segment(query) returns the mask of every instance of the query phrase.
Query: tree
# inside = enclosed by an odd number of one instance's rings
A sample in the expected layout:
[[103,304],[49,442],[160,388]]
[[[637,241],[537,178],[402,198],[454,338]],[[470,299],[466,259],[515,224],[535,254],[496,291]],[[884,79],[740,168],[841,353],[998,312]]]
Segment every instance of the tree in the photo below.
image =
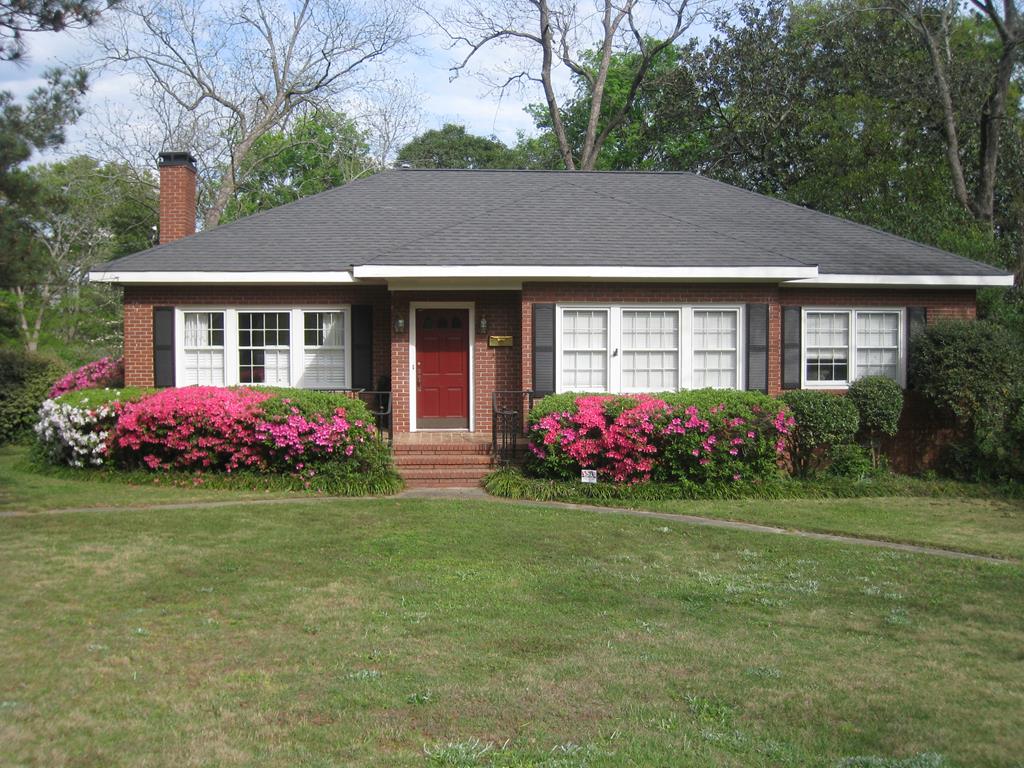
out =
[[464,125],[446,124],[442,128],[429,130],[402,147],[395,160],[398,165],[408,164],[414,168],[463,169],[508,168],[516,167],[514,156],[507,146],[495,138],[488,138],[468,133]]
[[[940,111],[930,96],[932,77],[929,60],[910,28],[858,1],[789,3],[742,3],[732,16],[718,19],[716,33],[703,45],[676,45],[655,62],[626,119],[610,136],[598,167],[696,171],[733,184],[848,218],[985,261],[1017,266],[1023,207],[1024,147],[1018,121],[1005,126],[1003,159],[996,185],[997,229],[980,224],[950,195]],[[983,79],[991,41],[983,25],[965,18],[950,37],[958,66],[950,75],[962,124],[978,120],[984,103]],[[581,120],[589,109],[584,86],[564,108],[571,137],[581,136]],[[631,69],[627,53],[613,57],[609,83]],[[538,124],[549,129],[531,144],[551,146],[554,140],[543,109],[537,108]]]
[[65,127],[77,119],[81,111],[81,99],[86,89],[86,77],[83,71],[69,72],[51,70],[46,73],[47,84],[33,91],[24,104],[17,103],[10,92],[0,92],[0,286],[20,283],[31,268],[31,233],[25,224],[26,212],[32,210],[38,190],[32,175],[22,168],[35,152],[58,147],[63,143]]
[[1008,113],[1013,74],[1020,61],[1021,46],[1024,41],[1024,23],[1015,0],[970,0],[969,4],[980,17],[989,23],[995,40],[993,55],[988,56],[986,77],[979,83],[984,99],[978,122],[978,151],[972,191],[965,170],[962,121],[956,100],[956,89],[950,81],[956,66],[954,35],[965,24],[959,0],[896,0],[892,8],[917,33],[928,55],[934,79],[935,95],[942,112],[942,125],[946,142],[946,157],[952,179],[953,192],[958,202],[977,219],[992,223],[994,218],[995,190],[1000,143]]
[[208,150],[199,157],[217,170],[217,178],[204,217],[205,227],[215,227],[233,197],[241,169],[258,165],[252,153],[258,139],[271,131],[286,128],[290,120],[308,111],[327,110],[343,95],[366,83],[372,64],[399,46],[408,37],[407,14],[401,4],[386,1],[363,4],[355,0],[327,3],[310,0],[231,0],[223,5],[206,0],[130,0],[120,7],[114,27],[96,37],[107,63],[135,73],[143,82],[139,97],[167,122],[168,139],[203,134],[198,140],[217,150],[214,158]]
[[336,187],[374,171],[375,167],[365,136],[352,120],[341,113],[324,113],[302,116],[286,131],[277,131],[265,134],[254,143],[251,155],[253,162],[244,166],[239,172],[235,196],[225,211],[224,220],[229,221],[296,200],[302,197]]
[[[468,47],[468,53],[452,67],[453,76],[458,76],[482,49],[500,42],[523,53],[524,59],[497,87],[503,89],[515,83],[536,82],[542,86],[551,127],[565,169],[593,170],[607,138],[624,123],[654,61],[683,35],[701,11],[686,0],[599,0],[596,15],[585,12],[575,0],[475,0],[450,6],[439,17],[428,14],[457,47]],[[590,106],[579,152],[574,151],[556,91],[556,67],[563,66],[585,86]],[[634,52],[635,63],[617,108],[608,113],[604,108],[609,71],[615,52]],[[596,52],[587,60],[579,52],[590,49]]]
[[[11,290],[21,339],[28,351],[37,351],[48,319],[53,312],[59,315],[55,336],[66,345],[78,340],[83,320],[96,324],[96,306],[110,304],[107,286],[87,286],[87,274],[95,266],[116,256],[152,245],[157,219],[157,201],[152,187],[138,188],[132,176],[115,166],[104,166],[87,156],[78,156],[63,162],[31,167],[28,172],[37,193],[30,208],[21,207],[21,221],[28,236],[23,244],[30,258],[26,259]],[[92,310],[88,315],[82,311],[87,304]]]
[[94,23],[102,12],[115,4],[119,0],[0,0],[0,60],[17,60],[24,55],[24,44],[23,35],[30,32],[51,31],[59,32],[65,29],[88,26]]

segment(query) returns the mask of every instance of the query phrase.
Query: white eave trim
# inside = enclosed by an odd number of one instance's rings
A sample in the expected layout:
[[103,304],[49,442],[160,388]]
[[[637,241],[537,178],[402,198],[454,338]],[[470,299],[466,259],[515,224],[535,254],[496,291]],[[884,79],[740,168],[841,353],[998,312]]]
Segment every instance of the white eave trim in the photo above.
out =
[[817,277],[789,280],[783,285],[796,287],[833,286],[908,287],[958,287],[969,288],[1014,286],[1014,275],[916,275],[824,274]]
[[251,272],[193,271],[113,271],[96,270],[89,273],[90,282],[125,284],[216,284],[220,283],[237,284],[340,284],[355,282],[352,273],[347,271],[273,271]]
[[784,280],[817,277],[817,267],[661,267],[587,266],[582,267],[525,265],[513,266],[419,266],[363,265],[352,268],[355,279],[376,278],[504,278],[527,279],[531,278],[589,280],[611,279],[624,280],[634,279],[661,280],[681,279],[722,280]]

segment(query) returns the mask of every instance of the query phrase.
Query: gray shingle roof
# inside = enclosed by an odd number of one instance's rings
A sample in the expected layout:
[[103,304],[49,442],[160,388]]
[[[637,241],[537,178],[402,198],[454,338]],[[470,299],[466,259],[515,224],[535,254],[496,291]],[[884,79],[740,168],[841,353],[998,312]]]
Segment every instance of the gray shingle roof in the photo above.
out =
[[356,265],[447,266],[797,267],[818,266],[821,274],[975,276],[1003,275],[1001,270],[867,227],[688,173],[396,170],[380,174],[112,262],[103,270],[184,272],[341,271]]

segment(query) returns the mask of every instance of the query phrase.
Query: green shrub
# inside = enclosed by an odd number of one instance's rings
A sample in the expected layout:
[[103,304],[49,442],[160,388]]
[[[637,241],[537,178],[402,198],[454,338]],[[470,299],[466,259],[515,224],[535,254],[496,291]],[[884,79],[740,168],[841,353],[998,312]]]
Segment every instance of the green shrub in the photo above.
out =
[[795,473],[802,477],[807,477],[819,469],[832,446],[850,443],[858,431],[859,417],[857,409],[851,400],[843,396],[827,392],[807,390],[795,390],[785,393],[783,400],[790,409],[797,424],[790,435],[790,453]]
[[151,388],[125,387],[119,388],[106,388],[79,390],[67,393],[56,398],[56,402],[83,408],[94,408],[116,402],[124,403],[137,401],[157,390]]
[[1024,380],[1024,350],[1020,336],[1004,326],[988,321],[945,320],[934,324],[915,337],[910,375],[913,386],[934,404],[965,420],[972,420],[978,412],[1004,403],[1014,384]]
[[870,474],[859,477],[846,477],[823,475],[813,480],[802,480],[780,476],[768,482],[742,482],[719,485],[675,484],[654,482],[638,484],[602,483],[591,485],[570,481],[528,478],[516,469],[501,469],[484,479],[484,490],[496,497],[525,500],[641,506],[648,502],[675,500],[878,498],[885,497],[960,498],[1004,498],[1019,499],[1024,497],[1024,487],[1020,484],[988,485],[947,480],[928,480],[891,474]]
[[29,437],[37,418],[37,413],[53,382],[65,371],[59,362],[43,356],[14,349],[0,349],[0,445],[23,440]]
[[860,431],[867,441],[870,449],[872,466],[878,467],[880,459],[880,439],[882,435],[893,436],[897,433],[904,400],[902,390],[898,384],[889,378],[881,376],[869,376],[857,380],[850,385],[847,395],[857,408],[860,422]]
[[855,478],[863,478],[871,474],[877,465],[873,456],[862,446],[856,444],[834,445],[830,451],[830,462],[828,470],[829,474],[836,477]]
[[[259,402],[259,422],[283,423],[295,411],[306,420],[330,419],[338,408],[344,408],[352,439],[351,453],[314,451],[310,444],[301,456],[284,459],[286,447],[251,446],[269,457],[266,467],[240,467],[229,473],[216,471],[207,467],[165,467],[156,472],[140,467],[146,465],[143,454],[157,450],[150,444],[145,451],[116,447],[109,462],[105,451],[98,450],[92,437],[98,432],[109,433],[116,446],[118,431],[129,417],[124,414],[110,414],[102,407],[115,402],[145,405],[147,398],[180,395],[188,403],[202,388],[162,390],[138,388],[80,390],[60,396],[53,404],[77,413],[53,413],[51,429],[39,432],[43,453],[52,460],[78,467],[87,464],[130,478],[155,474],[169,483],[218,487],[297,489],[343,495],[364,495],[397,492],[402,486],[386,444],[367,435],[375,420],[363,401],[345,395],[284,388],[258,388],[271,396]],[[175,413],[167,420],[163,411],[151,435],[161,446],[189,417],[197,420],[174,446],[184,451],[186,442],[193,453],[201,445],[208,447],[222,437],[210,420],[212,410],[196,402],[194,411]],[[233,394],[230,389],[205,388],[225,396]],[[94,425],[85,416],[103,417]],[[289,462],[294,471],[288,472],[282,467]],[[309,434],[294,435],[308,442]],[[239,425],[251,427],[256,420]],[[178,455],[168,447],[169,455]]]
[[990,321],[942,321],[929,327],[915,338],[912,356],[911,382],[931,404],[966,431],[966,441],[953,452],[957,460],[954,469],[958,474],[977,477],[1024,477],[1024,428],[1018,415],[1024,404],[1024,340],[1010,329]]
[[535,476],[570,480],[579,478],[581,469],[596,469],[599,479],[616,483],[668,482],[718,484],[769,478],[779,473],[779,454],[783,451],[789,427],[785,407],[777,400],[760,394],[726,390],[703,390],[699,391],[628,395],[565,394],[546,397],[531,410],[530,449],[526,469]]

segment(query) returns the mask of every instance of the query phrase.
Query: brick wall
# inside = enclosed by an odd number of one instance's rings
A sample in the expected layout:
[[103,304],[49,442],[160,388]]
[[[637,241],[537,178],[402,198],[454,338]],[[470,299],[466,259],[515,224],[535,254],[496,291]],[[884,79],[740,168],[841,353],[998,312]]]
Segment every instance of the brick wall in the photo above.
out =
[[358,304],[373,305],[373,385],[380,377],[390,375],[390,308],[387,290],[382,286],[226,286],[126,286],[124,294],[124,327],[125,377],[127,386],[153,386],[153,361],[152,328],[153,308],[157,306],[284,306]]
[[[528,283],[519,291],[390,292],[383,286],[214,286],[126,287],[124,303],[126,382],[133,386],[151,386],[153,381],[152,336],[152,312],[154,306],[211,305],[371,304],[374,308],[374,385],[381,376],[391,376],[395,431],[409,431],[409,314],[409,302],[474,302],[477,321],[482,314],[488,321],[488,334],[478,334],[473,327],[474,353],[475,426],[480,433],[491,431],[491,392],[532,388],[532,308],[534,303],[571,302],[648,303],[767,303],[769,307],[769,390],[775,395],[781,393],[781,315],[783,306],[926,306],[930,323],[942,318],[973,318],[975,314],[975,291],[907,290],[894,291],[799,289],[752,285],[684,285]],[[930,422],[921,404],[909,405],[900,436],[890,445],[898,468],[912,470],[930,465],[942,441],[950,439],[941,426]],[[486,342],[489,335],[512,335],[513,347],[490,348]],[[407,330],[401,335],[391,333],[392,319],[398,313],[405,319]]]
[[[497,390],[520,390],[520,294],[514,291],[435,292],[397,291],[391,294],[391,317],[404,317],[407,329],[402,335],[394,334],[391,343],[391,365],[393,385],[394,428],[396,432],[407,432],[410,427],[410,411],[409,390],[410,384],[409,329],[414,321],[409,311],[410,302],[473,302],[476,325],[481,316],[486,317],[488,325],[487,334],[479,334],[476,327],[469,330],[473,339],[474,424],[476,432],[491,432],[492,393]],[[488,347],[488,337],[492,335],[509,335],[513,337],[513,347]]]
[[524,342],[522,352],[522,387],[532,387],[532,308],[534,303],[600,302],[617,303],[767,303],[769,307],[769,361],[768,371],[769,393],[781,394],[781,319],[783,306],[895,306],[926,306],[930,323],[942,318],[974,319],[976,304],[974,290],[924,290],[800,289],[758,285],[590,284],[583,285],[567,283],[527,283],[523,285],[521,316]]

